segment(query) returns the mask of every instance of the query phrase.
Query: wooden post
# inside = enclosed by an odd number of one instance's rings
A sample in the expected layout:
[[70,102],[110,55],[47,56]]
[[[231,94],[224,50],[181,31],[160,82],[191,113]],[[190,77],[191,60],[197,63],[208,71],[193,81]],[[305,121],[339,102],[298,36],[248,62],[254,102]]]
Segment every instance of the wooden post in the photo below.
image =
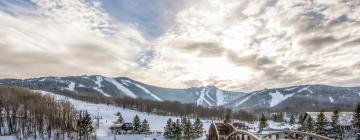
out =
[[241,134],[241,140],[245,140],[244,135],[245,134]]

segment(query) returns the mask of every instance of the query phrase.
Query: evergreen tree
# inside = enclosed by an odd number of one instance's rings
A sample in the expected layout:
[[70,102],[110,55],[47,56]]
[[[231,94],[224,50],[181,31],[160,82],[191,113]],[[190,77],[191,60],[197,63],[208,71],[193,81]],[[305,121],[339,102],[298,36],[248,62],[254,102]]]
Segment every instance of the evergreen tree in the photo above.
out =
[[279,118],[277,114],[273,114],[272,116],[272,120],[275,122],[278,122],[279,120]]
[[339,113],[336,109],[333,113],[333,116],[331,118],[332,121],[331,122],[332,129],[331,130],[331,137],[335,139],[340,139],[342,136],[339,124]]
[[284,116],[283,112],[280,112],[278,118],[279,119],[278,122],[284,122]]
[[173,131],[174,133],[173,128],[173,123],[171,118],[169,118],[166,125],[164,129],[164,136],[167,138],[173,138],[174,136],[174,135]]
[[263,112],[259,121],[259,126],[258,126],[260,130],[261,130],[266,127],[268,126],[267,120]]
[[292,125],[296,124],[295,123],[295,118],[293,114],[292,114],[290,118],[289,124]]
[[300,130],[303,131],[307,131],[307,125],[305,121],[301,121],[300,124]]
[[92,121],[90,115],[87,111],[81,111],[80,114],[78,122],[77,121],[79,133],[80,139],[82,138],[89,139],[89,135],[94,131],[94,127],[92,125]]
[[300,124],[304,122],[304,116],[301,114],[300,113],[298,120],[299,120],[298,123]]
[[317,117],[316,128],[316,133],[322,135],[326,134],[325,133],[325,127],[326,119],[323,113],[324,112],[320,112]]
[[115,114],[117,115],[115,116],[118,116],[118,118],[116,122],[119,123],[124,123],[124,120],[121,113],[119,112]]
[[306,131],[311,132],[313,132],[314,127],[313,126],[313,121],[311,116],[309,114],[308,117],[306,120]]
[[197,116],[193,125],[193,137],[198,138],[196,137],[201,137],[203,134],[204,128],[203,130],[203,125],[201,121],[199,116]]
[[299,123],[301,127],[300,128],[301,131],[307,131],[307,128],[305,118],[306,120],[305,116],[301,115],[300,114],[299,119],[298,123]]
[[231,119],[230,114],[227,114],[225,117],[224,123],[231,123]]
[[[121,124],[125,123],[124,122],[124,120],[121,114],[121,112],[118,112],[114,115],[118,117],[117,121],[115,122],[114,122],[113,126],[110,127],[110,130],[112,130],[112,133],[117,134],[122,130],[121,128]],[[127,133],[127,130],[126,131]]]
[[360,103],[358,103],[354,113],[353,116],[353,126],[355,130],[355,135],[357,140],[360,140]]
[[182,136],[182,131],[180,121],[178,118],[175,123],[174,121],[172,124],[172,125],[174,137],[176,139],[180,139]]
[[141,125],[141,133],[145,133],[146,134],[150,132],[149,124],[147,120],[145,119],[144,119]]
[[184,128],[186,124],[188,119],[186,118],[188,117],[182,117],[181,120],[181,128],[183,133],[183,128]]
[[183,127],[183,132],[184,138],[191,139],[192,137],[193,132],[192,129],[192,125],[190,120],[186,120],[186,121]]
[[139,133],[141,132],[141,124],[140,119],[138,115],[135,115],[134,119],[133,120],[133,132],[138,134]]

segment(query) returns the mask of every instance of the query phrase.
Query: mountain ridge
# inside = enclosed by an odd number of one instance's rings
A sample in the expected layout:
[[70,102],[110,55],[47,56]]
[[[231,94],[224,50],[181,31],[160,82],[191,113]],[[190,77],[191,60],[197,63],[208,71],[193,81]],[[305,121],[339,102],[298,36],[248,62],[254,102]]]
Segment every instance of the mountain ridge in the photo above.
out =
[[310,85],[302,85],[278,88],[268,88],[247,92],[240,92],[224,90],[220,89],[215,86],[207,86],[183,88],[172,88],[158,87],[154,85],[145,84],[141,82],[133,80],[127,77],[116,77],[112,78],[99,75],[81,76],[56,77],[52,76],[24,79],[0,79],[0,85],[18,86],[31,88],[32,89],[48,91],[58,93],[67,92],[77,94],[85,94],[105,96],[126,96],[134,98],[141,98],[159,101],[176,101],[184,103],[192,103],[203,106],[212,107],[222,106],[236,110],[247,110],[254,111],[263,109],[280,110],[285,110],[291,108],[295,108],[298,106],[303,106],[300,110],[308,111],[315,108],[324,109],[326,104],[329,107],[335,107],[340,105],[346,107],[353,107],[360,99],[360,87],[341,87],[318,84]]

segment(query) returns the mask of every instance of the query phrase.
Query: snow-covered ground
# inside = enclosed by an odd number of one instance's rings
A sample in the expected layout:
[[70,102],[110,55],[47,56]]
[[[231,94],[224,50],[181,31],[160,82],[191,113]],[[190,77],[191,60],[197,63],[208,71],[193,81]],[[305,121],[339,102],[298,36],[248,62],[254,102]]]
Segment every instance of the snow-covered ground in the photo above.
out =
[[[301,126],[297,124],[293,125],[291,125],[287,123],[280,123],[271,121],[267,121],[268,125],[268,126],[265,130],[260,133],[258,133],[259,129],[260,128],[257,128],[259,122],[255,122],[250,124],[249,123],[245,123],[251,128],[247,131],[262,135],[265,134],[267,134],[277,130],[277,131],[286,129],[295,130]],[[273,130],[271,131],[266,131],[268,130]]]
[[[126,122],[132,122],[135,115],[139,116],[141,120],[146,119],[148,120],[150,127],[151,132],[163,132],[166,122],[170,118],[173,120],[180,119],[179,117],[171,116],[163,116],[152,114],[143,113],[138,111],[123,108],[111,105],[101,104],[96,104],[78,100],[73,99],[68,97],[55,94],[49,92],[39,91],[35,91],[43,95],[48,95],[53,97],[57,100],[64,100],[68,101],[74,105],[76,109],[81,110],[87,110],[92,116],[94,123],[98,122],[93,118],[99,117],[100,127],[96,131],[97,139],[101,140],[105,140],[114,139],[114,136],[110,132],[109,127],[119,118],[115,114],[120,111],[125,121]],[[138,140],[151,140],[155,139],[158,140],[162,140],[166,139],[161,134],[155,135],[136,135],[129,134],[125,135],[117,135],[115,139]],[[291,129],[295,129],[299,127],[299,125],[290,125],[286,123],[277,123],[272,121],[268,121],[268,129],[276,130],[287,129],[285,128]],[[259,129],[257,128],[258,122],[249,123],[247,122],[242,122],[250,127],[249,132],[257,133]],[[204,126],[204,130],[207,131],[211,123],[211,120],[202,120]],[[17,138],[10,136],[1,136],[0,140],[13,140]],[[269,133],[266,131],[264,131],[260,134],[264,134]],[[205,139],[205,135],[204,137],[198,139]]]
[[[141,120],[146,119],[148,120],[150,126],[150,130],[154,132],[162,132],[166,124],[166,121],[170,118],[173,120],[179,119],[179,117],[169,116],[161,116],[153,114],[149,114],[140,112],[133,110],[127,109],[123,109],[123,108],[110,105],[90,103],[78,100],[73,99],[68,97],[55,94],[49,92],[39,91],[38,92],[44,95],[49,95],[53,97],[58,100],[66,100],[70,102],[74,105],[76,109],[81,110],[86,110],[93,116],[91,118],[100,117],[100,128],[96,132],[99,139],[110,139],[108,138],[114,139],[110,132],[109,127],[119,118],[113,114],[120,112],[124,118],[125,122],[132,122],[135,115],[139,116]],[[117,138],[122,139],[127,139],[130,137],[137,140],[142,140],[151,139],[155,138],[159,140],[163,136],[145,136],[135,135],[137,136],[131,135],[124,135],[120,136],[117,136]],[[206,120],[202,120],[204,126],[204,130],[208,130],[208,129],[212,121]],[[96,122],[95,120],[92,122]]]
[[287,99],[293,96],[294,94],[295,93],[284,95],[280,93],[280,92],[276,90],[276,92],[274,93],[269,93],[270,97],[271,95],[270,107],[273,107],[277,105]]
[[0,136],[0,140],[16,140],[16,137],[14,136]]
[[114,85],[120,90],[128,96],[133,98],[137,98],[137,95],[136,95],[131,91],[125,87],[117,81],[115,79],[111,78],[105,78],[105,80],[113,84]]

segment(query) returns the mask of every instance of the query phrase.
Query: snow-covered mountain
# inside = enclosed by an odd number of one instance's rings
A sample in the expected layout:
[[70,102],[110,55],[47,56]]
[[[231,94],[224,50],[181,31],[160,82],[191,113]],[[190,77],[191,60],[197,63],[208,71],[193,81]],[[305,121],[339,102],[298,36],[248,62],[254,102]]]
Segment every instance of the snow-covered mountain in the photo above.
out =
[[304,85],[281,88],[267,89],[260,90],[247,93],[221,90],[213,86],[201,87],[195,87],[183,89],[163,88],[142,83],[125,77],[112,78],[95,75],[93,76],[52,77],[35,78],[22,80],[16,79],[8,79],[0,80],[0,85],[11,85],[31,88],[32,89],[47,91],[61,94],[65,92],[69,93],[108,96],[126,96],[134,98],[141,98],[159,101],[178,101],[184,103],[193,103],[208,107],[219,106],[223,106],[237,110],[242,110],[255,111],[263,109],[270,109],[275,111],[279,110],[284,111],[312,111],[324,109],[325,110],[337,108],[340,109],[347,109],[351,110],[360,100],[360,87],[338,87],[323,85]]
[[219,89],[213,86],[201,87],[195,87],[184,89],[179,89],[165,88],[149,85],[139,82],[133,80],[125,77],[112,78],[96,75],[92,76],[83,76],[61,77],[47,77],[28,79],[23,80],[15,79],[8,79],[0,80],[0,84],[27,87],[32,89],[41,90],[57,93],[61,93],[65,92],[77,94],[103,95],[104,96],[126,96],[134,98],[138,98],[149,99],[159,101],[178,101],[184,103],[196,103],[197,105],[208,106],[206,107],[225,105],[233,100],[245,95],[245,93],[239,92],[232,92]]
[[256,110],[267,109],[286,111],[296,111],[300,112],[305,111],[312,111],[338,109],[347,109],[352,110],[355,104],[360,103],[360,87],[338,87],[323,85],[302,85],[300,86],[295,86],[283,88],[267,89],[252,92],[244,96],[238,97],[239,98],[230,102],[225,106],[232,108],[236,110]]

